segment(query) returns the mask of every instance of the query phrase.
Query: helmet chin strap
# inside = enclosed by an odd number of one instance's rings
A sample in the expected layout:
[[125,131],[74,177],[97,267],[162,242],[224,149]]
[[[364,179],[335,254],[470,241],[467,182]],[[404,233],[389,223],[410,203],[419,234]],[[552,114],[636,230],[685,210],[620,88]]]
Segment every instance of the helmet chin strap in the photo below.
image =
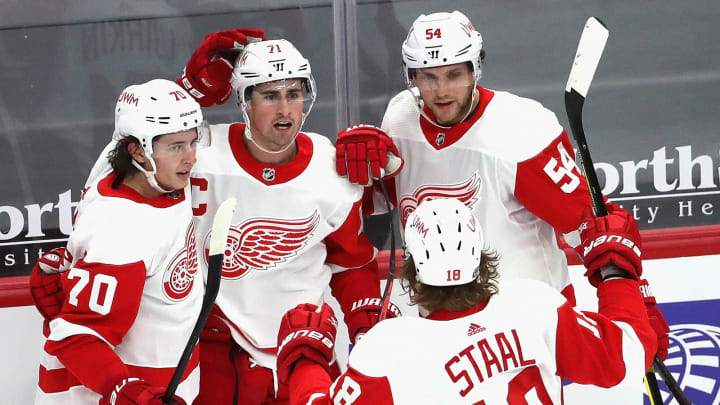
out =
[[299,133],[299,131],[297,131],[290,142],[284,147],[280,150],[276,151],[269,150],[259,145],[252,137],[251,131],[249,125],[246,125],[244,133],[245,138],[254,144],[257,148],[266,153],[271,154],[280,154],[284,152],[294,145],[295,140]]
[[447,129],[452,128],[452,126],[467,119],[470,114],[472,113],[477,92],[477,88],[473,87],[473,90],[471,94],[471,101],[469,105],[468,109],[463,118],[456,123],[448,126],[439,124],[425,113],[423,109],[424,103],[420,95],[418,87],[413,87],[408,89],[416,100],[414,104],[420,115],[421,115],[428,121],[432,124],[438,127],[443,129]]
[[252,134],[250,128],[250,122],[249,115],[247,114],[245,105],[241,105],[241,107],[246,125],[244,131],[244,137],[254,144],[257,148],[266,153],[271,154],[280,154],[284,152],[288,149],[295,144],[295,140],[299,134],[305,120],[306,114],[303,114],[301,124],[297,131],[294,135],[291,141],[284,147],[280,150],[276,151],[269,150],[261,146],[253,139]]
[[149,160],[152,167],[152,171],[148,171],[134,159],[132,160],[132,164],[140,171],[145,174],[147,180],[150,186],[154,189],[164,194],[172,192],[176,190],[168,190],[164,189],[159,185],[155,176],[157,169],[154,160],[148,156],[148,160]]

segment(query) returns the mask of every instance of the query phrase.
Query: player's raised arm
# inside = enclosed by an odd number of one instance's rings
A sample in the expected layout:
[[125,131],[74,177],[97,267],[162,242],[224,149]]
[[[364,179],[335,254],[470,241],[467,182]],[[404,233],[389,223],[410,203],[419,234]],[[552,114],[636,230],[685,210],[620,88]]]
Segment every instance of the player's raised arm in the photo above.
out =
[[607,217],[595,217],[589,207],[585,210],[581,227],[581,245],[577,248],[585,260],[586,274],[591,284],[598,288],[599,313],[579,312],[567,304],[558,309],[557,347],[558,374],[580,383],[611,387],[628,378],[640,380],[651,363],[656,350],[656,338],[648,320],[640,290],[638,279],[642,273],[641,250],[637,225],[629,213],[613,204],[609,204]]

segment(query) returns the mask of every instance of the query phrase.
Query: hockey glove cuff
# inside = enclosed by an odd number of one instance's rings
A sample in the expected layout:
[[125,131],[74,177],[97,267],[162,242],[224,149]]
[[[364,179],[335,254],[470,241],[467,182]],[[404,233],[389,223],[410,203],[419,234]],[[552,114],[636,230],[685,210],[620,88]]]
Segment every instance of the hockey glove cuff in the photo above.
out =
[[647,280],[641,279],[639,282],[640,291],[644,299],[645,305],[650,323],[657,337],[658,343],[657,355],[663,362],[667,358],[669,346],[669,326],[664,316],[657,305],[656,300],[651,290]]
[[40,257],[31,272],[30,281],[30,292],[35,306],[46,321],[50,321],[60,312],[65,298],[65,294],[62,287],[62,280],[61,273],[68,269],[72,261],[64,247],[60,247],[52,250]]
[[338,322],[331,307],[325,303],[319,308],[312,304],[301,304],[287,312],[281,321],[278,337],[277,372],[279,383],[287,383],[290,375],[296,363],[302,360],[310,360],[324,367],[330,376],[330,366],[334,361],[334,348]]

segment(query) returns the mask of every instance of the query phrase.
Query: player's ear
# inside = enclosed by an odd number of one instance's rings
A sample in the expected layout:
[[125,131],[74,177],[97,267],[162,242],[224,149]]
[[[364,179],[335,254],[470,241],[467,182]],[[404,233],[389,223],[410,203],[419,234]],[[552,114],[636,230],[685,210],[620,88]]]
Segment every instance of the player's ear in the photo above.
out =
[[142,164],[145,162],[145,156],[143,148],[141,148],[139,144],[135,142],[129,142],[127,148],[129,155],[135,160]]

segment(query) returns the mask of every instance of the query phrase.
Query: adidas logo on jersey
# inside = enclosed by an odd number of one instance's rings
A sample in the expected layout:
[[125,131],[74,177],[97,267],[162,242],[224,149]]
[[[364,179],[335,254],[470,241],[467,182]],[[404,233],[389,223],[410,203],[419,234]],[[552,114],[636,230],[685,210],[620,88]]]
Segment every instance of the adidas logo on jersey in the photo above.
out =
[[478,333],[482,332],[486,330],[487,329],[483,327],[474,323],[471,323],[468,329],[468,336],[471,336]]

